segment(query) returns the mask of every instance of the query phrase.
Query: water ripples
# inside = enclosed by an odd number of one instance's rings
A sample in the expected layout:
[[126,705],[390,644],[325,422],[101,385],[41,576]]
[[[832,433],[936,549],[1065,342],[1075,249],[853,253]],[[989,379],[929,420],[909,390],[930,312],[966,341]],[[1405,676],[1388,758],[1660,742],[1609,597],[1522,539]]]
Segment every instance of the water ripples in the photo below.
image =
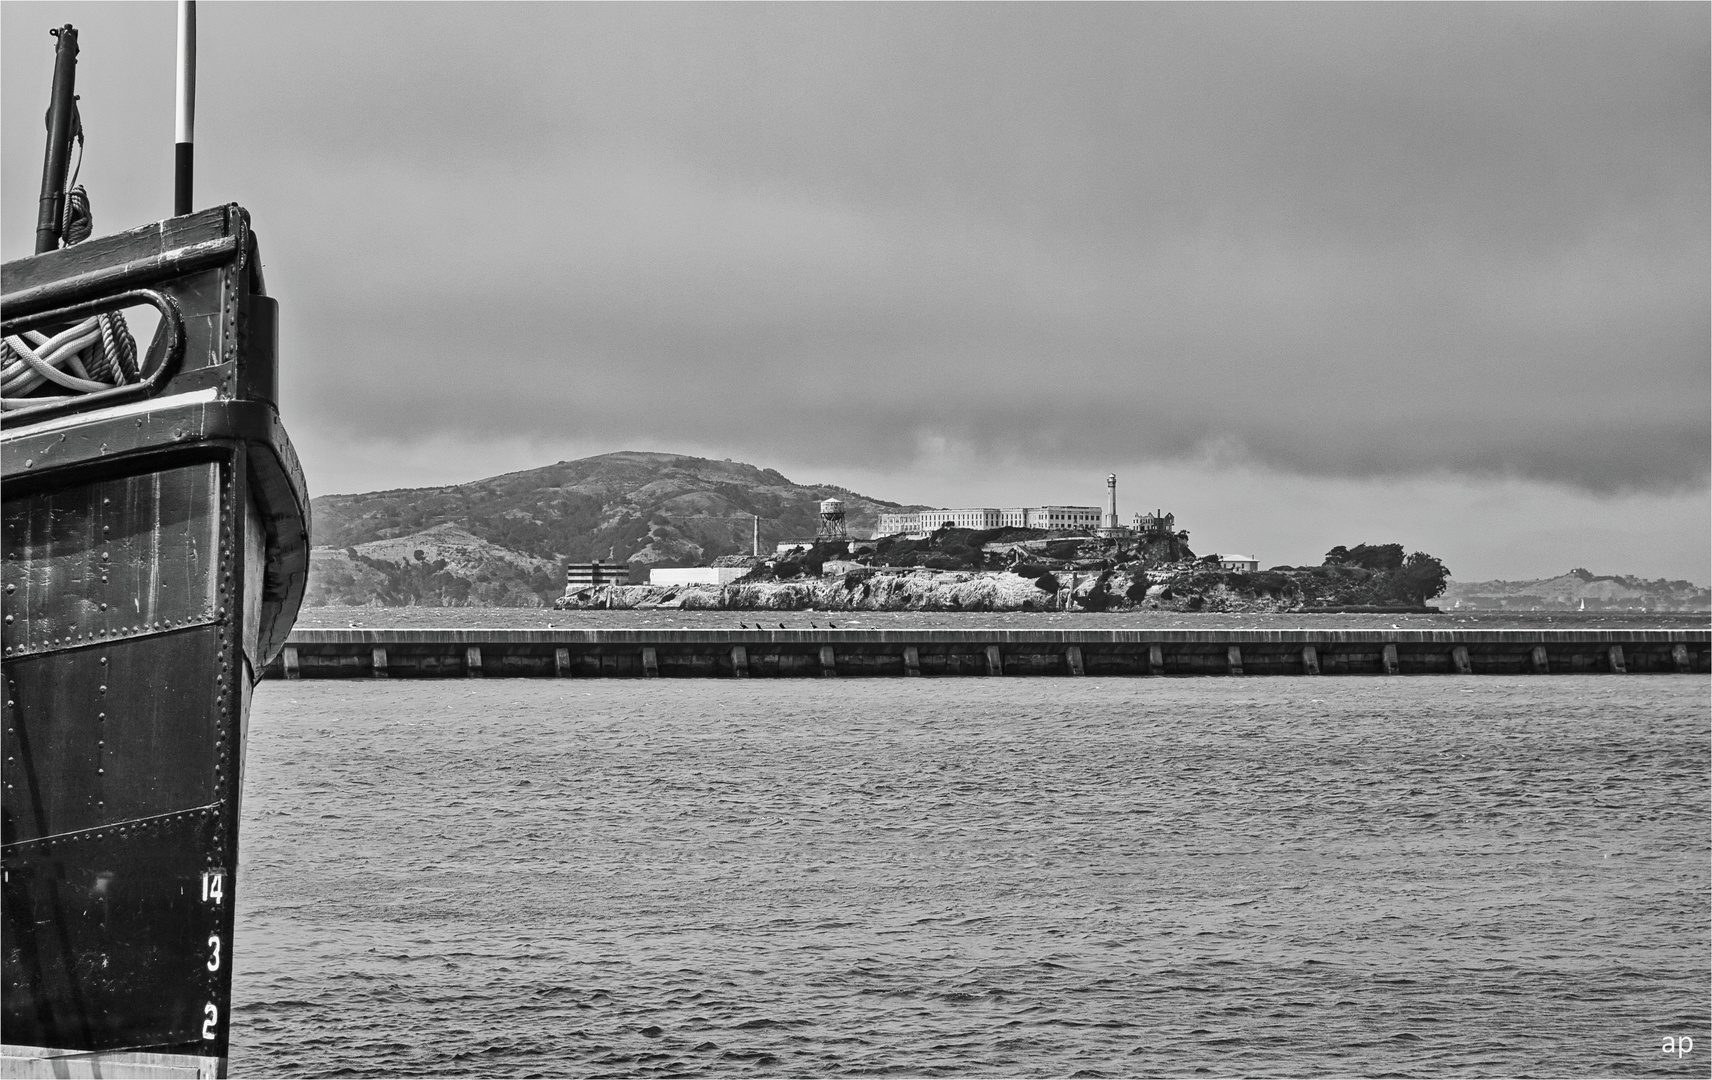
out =
[[1659,1053],[1663,1036],[1707,1037],[1708,703],[1704,677],[1536,678],[599,682],[265,683],[256,695],[247,768],[234,992],[233,1075],[674,1075],[712,1073],[974,1075],[1664,1073],[1705,1067]]

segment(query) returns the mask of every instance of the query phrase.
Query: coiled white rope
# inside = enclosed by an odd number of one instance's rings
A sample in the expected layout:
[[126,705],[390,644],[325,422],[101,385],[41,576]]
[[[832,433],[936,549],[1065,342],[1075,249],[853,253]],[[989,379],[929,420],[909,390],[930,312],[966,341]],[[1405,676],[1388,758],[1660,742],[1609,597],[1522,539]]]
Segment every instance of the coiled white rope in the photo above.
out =
[[[136,345],[121,312],[107,312],[88,318],[51,336],[34,330],[0,339],[0,410],[9,411],[43,404],[66,401],[82,395],[140,381]],[[63,234],[67,245],[85,240],[92,232],[92,217],[86,192],[81,185],[74,185],[67,196]],[[70,390],[71,394],[23,396],[46,383]]]

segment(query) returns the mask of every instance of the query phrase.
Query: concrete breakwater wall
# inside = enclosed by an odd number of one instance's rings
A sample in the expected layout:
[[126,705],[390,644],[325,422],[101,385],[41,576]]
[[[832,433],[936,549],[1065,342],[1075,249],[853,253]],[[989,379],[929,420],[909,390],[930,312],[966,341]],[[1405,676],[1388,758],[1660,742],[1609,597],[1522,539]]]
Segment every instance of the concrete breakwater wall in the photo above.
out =
[[1695,673],[1712,671],[1712,629],[1283,630],[748,629],[349,629],[297,630],[264,675],[289,678],[582,677],[705,677],[1217,675]]

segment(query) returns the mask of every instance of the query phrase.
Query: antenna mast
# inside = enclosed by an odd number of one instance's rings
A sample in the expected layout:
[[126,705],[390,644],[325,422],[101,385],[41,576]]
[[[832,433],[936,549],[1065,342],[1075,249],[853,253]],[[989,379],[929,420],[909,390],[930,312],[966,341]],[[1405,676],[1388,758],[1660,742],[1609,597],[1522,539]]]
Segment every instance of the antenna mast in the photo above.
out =
[[177,79],[175,132],[175,161],[174,216],[183,216],[192,212],[193,156],[195,105],[196,31],[195,0],[178,0]]

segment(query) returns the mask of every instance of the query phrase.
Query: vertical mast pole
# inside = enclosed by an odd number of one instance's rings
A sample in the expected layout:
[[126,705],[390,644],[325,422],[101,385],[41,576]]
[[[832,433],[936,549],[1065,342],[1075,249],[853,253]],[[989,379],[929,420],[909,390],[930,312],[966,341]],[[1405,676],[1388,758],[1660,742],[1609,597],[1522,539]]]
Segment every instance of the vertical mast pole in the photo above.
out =
[[194,120],[195,115],[196,19],[195,0],[178,0],[177,79],[175,135],[174,217],[192,213]]
[[38,214],[35,253],[39,254],[57,249],[60,241],[65,201],[64,187],[69,164],[72,124],[75,113],[75,69],[78,50],[77,32],[72,25],[68,24],[51,32],[57,39],[55,64],[47,122],[48,136]]

